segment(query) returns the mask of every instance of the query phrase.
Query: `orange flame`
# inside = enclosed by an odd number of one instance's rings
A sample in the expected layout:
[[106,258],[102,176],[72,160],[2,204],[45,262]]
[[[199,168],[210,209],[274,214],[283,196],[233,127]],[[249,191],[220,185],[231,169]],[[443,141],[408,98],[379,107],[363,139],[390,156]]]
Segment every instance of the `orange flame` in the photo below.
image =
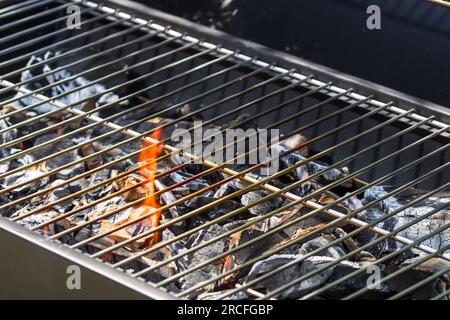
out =
[[[162,150],[162,144],[155,144],[155,142],[161,140],[162,132],[161,128],[159,126],[150,137],[153,140],[157,140],[152,142],[150,139],[144,139],[142,146],[142,150],[139,155],[139,163],[147,163],[140,168],[141,174],[149,180],[145,185],[146,191],[146,197],[141,205],[145,207],[150,207],[148,211],[159,208],[160,206],[155,196],[150,196],[156,192],[154,181],[157,171],[157,161],[155,161]],[[157,228],[161,213],[157,209],[149,218],[149,223],[152,228]],[[158,234],[156,231],[153,235],[153,239],[152,243],[156,242],[158,238]]]

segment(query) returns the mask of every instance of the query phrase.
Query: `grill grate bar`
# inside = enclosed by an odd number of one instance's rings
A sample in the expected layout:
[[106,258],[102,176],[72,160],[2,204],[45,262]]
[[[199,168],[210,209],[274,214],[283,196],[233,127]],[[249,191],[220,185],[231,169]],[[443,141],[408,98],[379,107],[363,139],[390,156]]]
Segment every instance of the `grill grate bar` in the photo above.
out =
[[42,0],[28,0],[15,4],[11,4],[11,5],[0,9],[0,18],[2,18],[4,14],[10,12],[19,8],[27,6],[27,5],[35,3],[40,1]]

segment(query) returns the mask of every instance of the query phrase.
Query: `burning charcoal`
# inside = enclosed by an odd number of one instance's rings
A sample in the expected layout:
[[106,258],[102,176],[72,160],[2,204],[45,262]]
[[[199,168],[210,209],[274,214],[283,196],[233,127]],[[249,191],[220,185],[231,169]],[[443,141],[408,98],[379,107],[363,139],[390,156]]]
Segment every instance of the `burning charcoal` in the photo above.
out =
[[[363,250],[359,252],[352,257],[352,259],[361,263],[368,262],[372,262],[376,260],[376,258],[369,252]],[[359,245],[357,243],[354,239],[350,237],[343,240],[342,243],[344,245],[348,252],[352,252],[358,249],[359,249]],[[336,237],[341,238],[345,237],[347,234],[343,229],[338,227],[334,231],[334,235],[335,233]]]
[[[121,242],[129,239],[139,234],[147,231],[152,229],[154,227],[150,223],[149,219],[144,219],[129,226],[116,231],[108,235],[109,238],[117,242]],[[110,219],[101,221],[100,229],[100,233],[107,232],[112,229],[113,229],[121,224],[121,222],[126,222],[134,220],[157,209],[147,206],[140,206],[142,207],[135,208],[129,211],[129,215],[125,218],[123,214],[121,220],[117,222],[111,222]],[[134,250],[138,249],[142,247],[148,243],[149,239],[153,238],[153,235],[138,239],[127,246],[130,250]]]
[[[430,258],[408,270],[389,281],[389,285],[393,288],[392,289],[398,292],[408,288],[429,277],[448,268],[450,263],[444,260],[436,258]],[[416,300],[427,300],[449,289],[450,287],[450,273],[448,272],[440,277],[420,287],[411,293],[409,298]],[[400,265],[400,269],[417,262],[417,261],[423,257],[415,257],[405,261]]]
[[[50,194],[48,198],[48,202],[53,202],[80,191],[85,187],[85,186],[82,179],[82,181],[75,181],[69,184],[66,184],[60,187],[53,190]],[[57,209],[62,211],[66,211],[64,208],[69,204],[73,204],[72,200],[68,200],[67,202],[61,203],[57,205]],[[64,183],[64,180],[55,180],[50,186],[54,186],[59,184]]]
[[[310,209],[301,205],[296,205],[289,211],[281,212],[276,215],[271,217],[269,221],[269,228],[271,229],[276,227],[280,225],[289,223],[300,218],[311,211]],[[324,214],[316,214],[308,218],[304,219],[293,225],[283,229],[282,233],[288,238],[293,236],[297,234],[298,230],[308,230],[309,228],[313,228],[329,221],[329,217]]]
[[[175,256],[184,252],[188,250],[187,249],[184,245],[179,242],[181,241],[176,241],[168,245],[171,251],[171,256]],[[181,271],[187,270],[187,266],[189,265],[189,257],[190,256],[186,255],[181,258],[176,260],[175,263],[177,265],[178,269],[183,270]],[[176,236],[168,229],[164,229],[162,232],[162,237],[163,241],[168,241],[174,238]]]
[[[325,298],[337,299],[342,298],[355,291],[366,287],[371,273],[363,272],[346,280],[342,283],[329,289],[323,294]],[[329,277],[326,281],[326,284],[336,281],[361,268],[361,264],[344,260],[335,265],[329,269],[326,269],[332,271]],[[392,290],[388,284],[382,283],[378,289],[378,287],[374,288],[368,293],[361,298],[367,297],[376,298],[385,298],[388,296],[393,294]],[[314,256],[309,259],[311,263],[309,271],[321,268],[336,260],[334,258],[326,257],[318,257]],[[381,277],[385,276],[385,270],[383,265],[378,265],[382,271]]]
[[[221,262],[215,262],[217,263],[207,265],[184,276],[181,281],[183,290],[187,289],[197,284],[220,274],[222,267]],[[226,248],[227,241],[226,239],[222,239],[209,245],[196,251],[192,254],[188,268],[191,268],[224,252]],[[206,231],[200,232],[194,242],[193,247],[200,243],[214,238],[226,232],[226,229],[218,225],[211,225]],[[207,291],[214,289],[214,284],[206,286]]]
[[[18,136],[18,130],[16,129],[8,130],[8,128],[10,125],[7,119],[0,119],[0,129],[8,131],[3,132],[0,136],[0,144],[7,143],[17,138]],[[5,158],[14,154],[22,150],[17,146],[11,146],[6,148],[2,148],[0,151],[0,159]],[[10,164],[4,162],[0,164],[0,173],[6,173],[10,168]],[[0,115],[3,116],[3,112],[0,112]]]
[[[400,203],[393,197],[388,197],[375,205],[362,212],[358,213],[357,218],[368,223],[372,223],[384,215],[401,207]],[[364,197],[361,202],[365,205],[382,197],[387,194],[383,187],[375,186],[368,189],[364,192]],[[371,231],[363,231],[358,235],[357,240],[360,244],[365,244],[377,238],[377,235]],[[394,216],[376,225],[378,227],[384,228],[385,230],[392,231],[398,218]],[[376,246],[371,248],[370,252],[378,256],[385,248],[388,242],[384,241]]]
[[[398,234],[409,239],[414,240],[424,237],[436,230],[442,228],[450,223],[450,210],[445,209],[437,212],[430,216],[421,220],[405,230],[404,230]],[[420,217],[435,209],[440,202],[450,201],[448,198],[443,198],[433,203],[429,202],[417,207],[409,207],[402,211],[396,215],[395,225],[392,229],[397,229],[413,220],[420,219]],[[447,228],[433,236],[420,243],[437,250],[450,244],[450,228]],[[392,250],[395,250],[402,246],[398,243],[390,240],[389,245]],[[421,255],[425,254],[422,250],[412,249],[415,254]],[[450,253],[450,250],[445,251]]]
[[[153,270],[144,276],[147,281],[159,282],[174,275],[180,271],[177,266],[176,262],[171,262],[164,265]],[[172,255],[170,251],[166,246],[142,257],[141,258],[145,265],[146,266],[134,268],[132,269],[139,270],[143,269],[147,267],[152,267],[158,264],[163,261],[168,260]],[[175,286],[173,288],[175,293],[180,290]]]
[[[175,202],[177,200],[171,191],[166,191],[160,195],[163,204],[168,205]],[[171,214],[172,219],[179,217],[181,214],[177,206],[173,206],[168,209]],[[167,188],[164,184],[157,179],[155,179],[154,183],[157,190],[161,191]],[[179,228],[182,228],[184,224],[182,220],[174,225]]]
[[9,192],[9,196],[10,195],[15,198],[28,195],[38,191],[38,190],[49,183],[49,177],[40,178],[44,173],[40,171],[34,170],[27,170],[23,171],[7,176],[4,180],[2,184],[1,184],[3,188],[7,188],[25,182],[29,180],[35,179],[34,181],[20,187],[16,188]]
[[[323,236],[321,236],[306,242],[300,247],[299,253],[304,255],[308,253],[321,248],[328,244],[332,241],[336,240],[335,238]],[[331,257],[337,259],[346,254],[342,247],[338,245],[334,245],[314,255]]]
[[[88,180],[88,185],[91,186],[95,185],[103,181],[107,180],[110,176],[112,172],[113,171],[108,168],[107,169],[103,169],[92,174]],[[96,189],[89,191],[88,194],[94,199],[98,199],[106,195],[111,191],[112,191],[113,185],[114,183],[103,186],[102,186]]]
[[[256,215],[263,215],[277,209],[282,205],[283,201],[280,197],[276,197],[253,206],[248,209],[251,214]],[[262,190],[254,190],[242,195],[241,199],[242,205],[246,206],[258,201],[263,198],[270,194],[269,192]]]
[[213,197],[216,198],[221,198],[240,189],[240,185],[238,184],[240,180],[239,179],[235,179],[220,185],[219,189],[215,192]]
[[[360,268],[359,264],[347,261],[343,261],[322,271],[290,287],[275,297],[281,299],[296,299],[328,283],[330,283],[345,276]],[[260,282],[255,287],[272,291],[283,285],[315,270],[320,269],[334,261],[334,258],[322,256],[312,256]],[[279,267],[299,258],[303,255],[274,255],[266,259],[258,262],[254,264],[245,281],[247,282]],[[325,295],[333,295],[333,297],[343,297],[356,289],[360,289],[366,286],[368,274],[363,273],[347,280],[341,285],[332,288],[327,291]],[[387,285],[382,285],[382,289],[376,289],[378,293],[388,292]]]
[[[283,285],[315,269],[316,269],[313,263],[308,259],[300,263],[294,265],[258,283],[257,288],[261,288],[270,291],[274,290]],[[284,299],[288,298],[293,299],[297,298],[310,291],[323,285],[332,273],[332,269],[328,269],[307,279],[293,286],[277,295],[277,298]],[[266,259],[255,263],[246,278],[244,284],[260,276],[292,261],[301,257],[298,255],[274,255]]]
[[[300,180],[304,179],[310,175],[314,174],[323,170],[326,170],[324,173],[319,176],[325,182],[330,182],[335,181],[341,178],[345,177],[347,170],[331,169],[327,170],[327,166],[326,164],[322,164],[316,161],[308,161],[307,163],[297,168],[293,171],[295,178]],[[286,168],[290,167],[301,161],[308,159],[296,152],[293,152],[281,157],[280,158],[280,162],[283,167]],[[281,155],[288,151],[288,149],[280,145],[276,145],[277,151]]]
[[[117,191],[124,189],[130,188],[144,180],[144,179],[135,174],[131,174],[116,180],[111,184]],[[127,202],[132,202],[145,197],[148,191],[144,183],[139,186],[135,187],[128,191],[122,194],[123,199]]]
[[[362,201],[358,198],[355,196],[353,196],[349,198],[345,200],[344,199],[343,205],[350,209],[352,212],[357,210],[363,207]],[[366,212],[362,211],[363,214],[367,214]]]
[[[29,90],[37,90],[44,86],[72,76],[72,73],[66,70],[60,70],[42,79],[34,81],[29,81],[43,73],[49,72],[56,67],[45,64],[41,67],[32,69],[28,69],[22,72],[21,79],[22,82],[28,81],[23,87]],[[81,89],[62,96],[56,99],[56,101],[65,105],[73,104],[85,98],[99,94],[107,90],[103,85],[96,83]],[[50,89],[44,90],[43,95],[50,97],[56,96],[78,87],[88,84],[90,81],[82,77],[78,77],[74,79],[61,84],[57,86],[52,86]],[[13,103],[13,107],[20,108],[40,102],[42,100],[29,96],[22,98],[18,101]],[[59,52],[54,53],[49,51],[42,57],[32,56],[27,65],[28,67],[59,55]],[[33,110],[40,114],[54,111],[58,108],[49,102],[35,107]],[[101,105],[118,99],[118,96],[110,92],[101,96],[98,102]]]
[[[223,272],[227,272],[251,259],[256,257],[276,244],[284,239],[283,237],[278,234],[274,234],[256,242],[256,243],[239,250],[228,256],[225,259]],[[229,249],[235,248],[263,235],[264,233],[264,223],[259,223],[250,227],[232,234],[229,238]],[[235,281],[245,275],[248,270],[241,270],[238,272],[230,275],[220,280],[220,285],[226,285]],[[247,221],[240,221],[230,223],[224,226],[229,229],[234,229]]]
[[[184,186],[189,186],[194,191],[196,191],[205,187],[209,186],[205,179],[199,178],[192,181],[187,182]],[[178,172],[171,172],[170,177],[175,183],[179,183],[184,181],[190,178],[194,175],[184,172],[180,171]]]

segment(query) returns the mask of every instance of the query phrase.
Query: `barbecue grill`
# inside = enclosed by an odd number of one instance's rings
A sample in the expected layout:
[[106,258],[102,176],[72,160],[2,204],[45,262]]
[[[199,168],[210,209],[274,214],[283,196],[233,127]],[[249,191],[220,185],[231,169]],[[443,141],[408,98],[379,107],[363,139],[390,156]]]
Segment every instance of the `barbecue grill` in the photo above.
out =
[[[105,1],[103,5],[89,1],[30,0],[26,1],[3,1],[0,11],[0,76],[2,153],[1,165],[0,216],[2,297],[205,299],[433,298],[444,299],[450,294],[449,210],[449,113],[445,108],[398,93],[259,46],[126,1]],[[222,131],[239,128],[280,129],[280,170],[265,177],[258,172],[266,163],[239,166],[227,161],[219,163],[179,149],[169,136],[177,128],[193,132],[198,125]],[[81,267],[81,290],[67,289],[68,266]],[[67,7],[77,4],[81,13],[80,28],[67,28]],[[375,267],[380,269],[381,279],[373,288],[366,284]],[[202,146],[204,137],[191,143]],[[184,161],[174,162],[173,153]]]

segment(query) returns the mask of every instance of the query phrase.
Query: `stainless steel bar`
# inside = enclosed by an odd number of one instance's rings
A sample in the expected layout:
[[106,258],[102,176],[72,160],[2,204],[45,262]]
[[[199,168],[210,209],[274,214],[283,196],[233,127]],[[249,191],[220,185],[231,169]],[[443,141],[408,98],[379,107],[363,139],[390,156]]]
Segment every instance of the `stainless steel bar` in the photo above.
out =
[[[350,218],[346,215],[338,213],[339,214],[333,214],[332,216],[339,218],[340,221],[347,219],[346,221],[350,221],[355,220],[355,225],[361,227],[367,226],[368,224],[353,218]],[[313,211],[299,218],[302,220],[306,219],[306,218],[323,211],[327,208],[331,208],[331,207],[336,204],[334,200],[333,203],[323,206],[321,206]],[[227,272],[216,277],[217,279],[214,278],[200,286],[200,284],[188,290],[187,294],[208,283],[210,283],[223,277],[233,273],[237,270],[233,269],[233,270]],[[373,163],[367,167],[361,169],[353,173],[346,177],[347,179],[353,176],[357,175],[361,172],[380,163],[386,159],[381,159]],[[382,229],[371,226],[371,231],[374,231],[379,234],[384,235],[388,233],[388,232]],[[294,205],[304,201],[304,199],[300,198],[287,205],[281,209],[285,210],[286,208]],[[393,239],[407,244],[410,243],[410,240],[402,237],[395,236]],[[410,145],[398,151],[393,154],[389,155],[387,158],[391,158],[400,152],[402,152],[406,149],[410,148],[413,145]],[[265,254],[254,261],[252,260],[245,264],[239,267],[246,266],[257,261],[266,257]],[[334,184],[338,185],[343,181],[337,181],[327,186],[316,191],[315,193],[319,192],[319,190],[324,189],[329,187],[331,188]],[[345,196],[340,198],[341,201],[355,194],[351,193]],[[419,143],[426,141],[425,138],[422,139],[414,143],[416,145]],[[433,249],[429,248],[424,248],[419,248],[424,250],[433,252]],[[435,133],[427,136],[428,139],[437,134]],[[281,210],[277,208],[273,213],[281,212]],[[272,234],[276,228],[265,234]],[[253,243],[253,241],[247,241],[244,245]],[[277,249],[282,250],[284,247],[284,245]],[[299,222],[296,218],[295,224]],[[305,198],[309,197],[311,195],[307,195]],[[432,154],[430,154],[425,157],[428,157]],[[260,200],[263,201],[264,197]],[[372,185],[371,183],[367,185]],[[270,194],[267,198],[271,196]],[[172,276],[174,277],[178,275]],[[217,256],[220,257],[221,255]],[[441,149],[438,150],[441,151]],[[291,223],[288,224],[291,225]]]

